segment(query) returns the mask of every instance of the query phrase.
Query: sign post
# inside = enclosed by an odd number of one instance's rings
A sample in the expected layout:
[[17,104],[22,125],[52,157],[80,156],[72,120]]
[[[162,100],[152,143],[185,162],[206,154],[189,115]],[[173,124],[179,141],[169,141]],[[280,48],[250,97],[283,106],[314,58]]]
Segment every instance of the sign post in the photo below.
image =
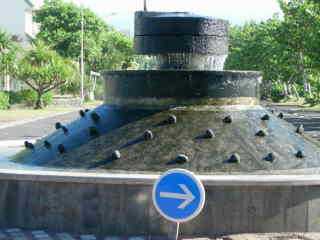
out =
[[177,223],[176,239],[178,238],[179,232],[179,223],[186,222],[196,217],[200,213],[203,208],[205,201],[205,191],[203,186],[200,180],[191,172],[187,170],[181,169],[173,169],[164,173],[155,183],[153,187],[153,202],[155,207],[160,214],[168,220],[172,221]]

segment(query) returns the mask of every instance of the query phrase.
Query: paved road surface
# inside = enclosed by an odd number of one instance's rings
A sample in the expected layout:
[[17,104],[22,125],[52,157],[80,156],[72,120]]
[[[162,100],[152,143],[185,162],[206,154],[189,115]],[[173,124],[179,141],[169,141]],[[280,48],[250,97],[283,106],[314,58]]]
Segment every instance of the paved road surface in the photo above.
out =
[[297,107],[277,106],[272,106],[267,108],[272,109],[277,113],[282,112],[284,113],[284,119],[296,126],[303,125],[306,132],[314,138],[320,141],[320,112],[309,111],[305,111],[301,108]]
[[0,141],[10,140],[14,140],[31,139],[38,138],[49,134],[54,131],[55,131],[55,123],[59,121],[60,122],[64,124],[65,124],[74,120],[79,117],[78,112],[79,111],[74,111],[76,112],[66,113],[66,114],[35,121],[28,123],[7,128],[3,129],[0,129]]

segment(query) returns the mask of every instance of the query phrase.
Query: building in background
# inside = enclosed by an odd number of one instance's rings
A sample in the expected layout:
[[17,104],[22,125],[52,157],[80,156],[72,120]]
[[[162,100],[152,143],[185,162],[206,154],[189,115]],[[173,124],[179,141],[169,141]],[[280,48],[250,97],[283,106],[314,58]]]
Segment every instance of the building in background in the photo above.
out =
[[32,15],[34,10],[41,6],[42,1],[38,0],[8,0],[10,1],[5,1],[1,4],[0,13],[0,28],[3,29],[12,35],[17,39],[20,40],[23,45],[28,45],[29,40],[35,37],[39,29],[37,24],[33,22]]
[[[33,11],[41,6],[43,1],[41,0],[10,0],[2,2],[0,10],[0,29],[4,30],[10,34],[16,41],[20,42],[23,47],[28,47],[31,38],[32,40],[36,35],[39,29],[38,25],[33,21]],[[18,90],[20,87],[18,81],[11,80],[9,76],[0,76],[0,90],[4,90],[8,91],[13,90]]]

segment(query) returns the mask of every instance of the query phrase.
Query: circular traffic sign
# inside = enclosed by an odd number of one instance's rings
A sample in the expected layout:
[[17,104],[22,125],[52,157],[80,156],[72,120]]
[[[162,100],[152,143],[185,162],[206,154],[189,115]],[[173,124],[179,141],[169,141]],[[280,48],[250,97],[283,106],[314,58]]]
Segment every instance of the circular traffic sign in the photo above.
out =
[[188,221],[196,217],[200,213],[203,208],[205,201],[205,191],[203,186],[200,180],[191,172],[187,170],[181,169],[173,169],[164,173],[155,183],[153,187],[153,202],[157,210],[162,216],[171,221],[180,223]]

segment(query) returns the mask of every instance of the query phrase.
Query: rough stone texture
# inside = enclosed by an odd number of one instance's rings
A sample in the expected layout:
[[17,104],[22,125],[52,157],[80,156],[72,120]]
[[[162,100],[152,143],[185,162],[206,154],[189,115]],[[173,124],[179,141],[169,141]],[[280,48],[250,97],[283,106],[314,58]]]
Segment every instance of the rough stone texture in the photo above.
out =
[[257,72],[227,71],[197,71],[181,70],[177,71],[167,70],[154,70],[152,71],[114,71],[105,72],[104,76],[105,80],[105,98],[107,102],[117,104],[117,101],[122,101],[122,105],[127,105],[132,102],[137,107],[142,105],[142,100],[145,99],[145,105],[149,105],[149,107],[155,107],[160,106],[165,107],[180,106],[200,104],[205,104],[206,100],[210,104],[214,104],[214,99],[225,98],[237,98],[242,97],[259,99],[259,86],[261,79],[261,73]]
[[[53,158],[42,159],[41,164],[52,167],[75,168],[92,168],[111,171],[118,171],[125,170],[147,172],[162,172],[171,168],[182,167],[198,173],[222,174],[273,174],[277,173],[294,174],[307,174],[309,169],[313,171],[319,168],[319,150],[316,143],[312,143],[308,137],[295,133],[295,127],[280,119],[270,113],[270,120],[262,122],[261,117],[268,112],[260,108],[249,108],[236,110],[230,107],[214,108],[178,109],[156,113],[113,130],[106,134],[101,136],[78,148]],[[36,143],[34,151],[26,150],[23,160],[25,163],[34,162],[34,157],[41,148]],[[179,154],[185,154],[191,160],[183,164],[174,164],[174,161]],[[233,153],[238,153],[241,159],[241,163],[226,163]],[[146,129],[152,130],[154,136],[153,140],[145,141],[143,135]],[[177,124],[165,123],[171,113],[177,117]],[[207,128],[214,130],[215,137],[209,139],[204,137]],[[112,159],[112,153],[116,150],[120,150],[121,158],[117,160]],[[269,134],[263,138],[255,135],[261,128]],[[264,159],[271,151],[275,157],[274,162],[269,162]],[[295,155],[298,150],[302,150],[306,157],[302,159],[298,159]],[[223,118],[231,115],[232,123],[224,123]]]
[[138,54],[153,54],[176,53],[192,53],[218,55],[227,55],[228,51],[228,22],[223,20],[209,18],[188,13],[174,13],[152,12],[136,12],[135,19],[135,49]]
[[[22,161],[27,158],[30,160],[26,161],[30,164],[43,164],[49,159],[54,159],[59,156],[58,147],[61,143],[65,148],[67,152],[78,147],[103,134],[130,122],[135,121],[149,115],[156,111],[147,111],[123,109],[103,105],[86,113],[85,117],[78,116],[78,119],[68,124],[65,124],[68,130],[68,134],[66,136],[61,129],[57,130],[49,135],[36,142],[36,151],[23,151],[14,158],[17,160]],[[93,121],[91,115],[93,112],[97,113],[100,118],[98,122]],[[90,127],[92,127],[97,130],[98,134],[97,136],[90,136]],[[50,149],[47,149],[44,145],[45,139],[52,145]],[[31,130],[35,131],[34,126]]]
[[[101,236],[164,236],[170,232],[174,224],[163,219],[154,208],[151,195],[152,185],[133,184],[133,185],[70,183],[19,181],[9,181],[1,180],[1,186],[5,186],[0,193],[1,200],[0,211],[0,228],[8,228],[18,226],[26,230],[45,229],[49,232],[65,232],[84,235],[88,233]],[[319,186],[205,186],[207,199],[203,212],[196,219],[181,225],[181,236],[203,236],[207,237],[220,236],[237,233],[274,232],[320,232],[319,222],[320,216],[319,206],[320,192]],[[23,235],[19,232],[7,232],[11,236]],[[44,237],[44,233],[39,237]]]

